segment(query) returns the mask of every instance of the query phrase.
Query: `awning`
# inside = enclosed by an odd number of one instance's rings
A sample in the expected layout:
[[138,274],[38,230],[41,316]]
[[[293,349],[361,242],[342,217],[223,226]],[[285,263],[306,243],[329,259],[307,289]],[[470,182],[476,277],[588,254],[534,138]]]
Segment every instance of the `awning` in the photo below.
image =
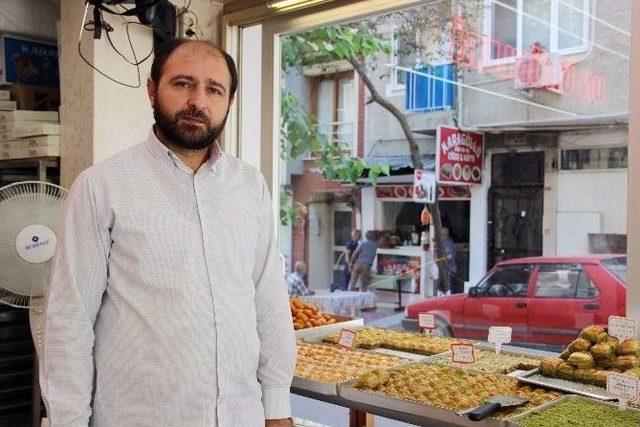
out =
[[[371,165],[378,164],[388,164],[393,172],[402,170],[406,173],[408,169],[413,169],[413,164],[411,159],[409,145],[405,139],[388,139],[376,141],[373,145],[364,159],[366,163]],[[421,138],[416,138],[416,142],[420,151],[423,169],[430,170],[435,170],[435,138],[423,137]]]
[[[413,168],[412,158],[408,155],[403,155],[401,156],[369,156],[364,159],[366,163],[370,165],[379,164],[388,164],[392,171],[396,171],[408,168]],[[435,156],[427,154],[428,155],[421,155],[423,169],[431,171],[435,170]]]
[[514,132],[531,131],[552,131],[575,130],[605,127],[624,126],[628,125],[629,118],[628,113],[620,113],[618,114],[595,115],[572,117],[563,119],[541,120],[510,122],[483,124],[465,126],[469,128],[492,133]]

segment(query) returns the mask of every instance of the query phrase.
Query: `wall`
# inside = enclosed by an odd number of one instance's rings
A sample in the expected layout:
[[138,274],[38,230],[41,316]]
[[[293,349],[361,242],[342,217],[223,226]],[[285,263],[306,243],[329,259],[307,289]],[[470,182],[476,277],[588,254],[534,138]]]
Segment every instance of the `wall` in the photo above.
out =
[[57,40],[57,35],[56,24],[59,14],[58,9],[52,0],[2,0],[0,3],[0,33],[11,33],[24,35],[47,40]]
[[631,0],[597,0],[590,3],[596,7],[593,13],[600,21],[592,21],[592,44],[586,52],[567,57],[577,64],[572,67],[576,73],[585,72],[604,77],[606,85],[606,98],[602,103],[588,102],[576,95],[584,91],[579,88],[574,96],[568,93],[561,95],[545,90],[532,90],[527,93],[514,88],[514,80],[499,76],[508,73],[508,68],[488,67],[480,71],[475,70],[464,74],[464,83],[492,93],[484,93],[468,88],[463,89],[464,105],[462,123],[466,128],[491,123],[519,122],[534,120],[570,118],[568,115],[496,96],[495,92],[524,101],[540,104],[581,115],[614,114],[628,112],[628,99],[629,59],[624,57],[629,55],[629,37],[611,29],[607,24],[615,26],[624,32],[630,31],[629,15]]
[[[152,62],[151,58],[140,65],[140,87],[131,88],[120,85],[91,70],[77,55],[77,32],[81,22],[83,8],[80,2],[61,1],[61,48],[65,54],[61,59],[62,89],[61,100],[62,144],[60,153],[63,157],[61,175],[62,185],[68,187],[79,173],[91,165],[144,140],[148,134],[153,123],[152,111],[146,94],[146,83]],[[86,30],[81,43],[87,59],[106,74],[118,80],[137,85],[136,69],[113,51],[104,34],[101,40],[94,41]],[[197,14],[204,34],[202,38],[217,42],[220,36],[217,20],[221,13],[221,4],[206,0],[192,0],[190,10]],[[115,30],[111,35],[113,43],[130,61],[134,62],[128,42],[123,19],[117,16],[105,15],[105,19]],[[148,54],[152,45],[151,30],[138,25],[130,25],[131,40],[139,60]],[[181,7],[188,3],[183,0],[172,0],[176,6]]]

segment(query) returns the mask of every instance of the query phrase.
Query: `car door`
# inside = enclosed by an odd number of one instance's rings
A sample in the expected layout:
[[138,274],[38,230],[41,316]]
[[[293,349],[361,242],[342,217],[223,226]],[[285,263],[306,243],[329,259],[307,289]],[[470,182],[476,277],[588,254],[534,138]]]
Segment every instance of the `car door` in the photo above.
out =
[[533,267],[529,264],[515,264],[513,265],[499,265],[494,268],[477,287],[471,289],[469,295],[464,304],[463,313],[465,335],[469,338],[487,340],[488,330],[491,326],[509,326],[513,328],[512,342],[525,342],[527,338],[528,304],[529,288]]
[[556,345],[565,345],[571,342],[581,330],[585,327],[598,322],[599,318],[598,314],[601,304],[601,293],[595,285],[584,266],[580,263],[556,263],[552,264],[540,264],[534,274],[534,281],[533,294],[529,304],[529,342]]

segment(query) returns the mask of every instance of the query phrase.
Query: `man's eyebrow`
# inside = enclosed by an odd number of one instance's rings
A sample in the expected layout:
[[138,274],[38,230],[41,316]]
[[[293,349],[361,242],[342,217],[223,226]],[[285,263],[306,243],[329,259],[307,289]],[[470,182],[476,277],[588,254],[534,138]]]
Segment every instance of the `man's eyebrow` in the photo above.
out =
[[215,80],[211,79],[207,79],[206,82],[208,86],[211,86],[216,87],[220,89],[225,93],[226,93],[226,87],[221,83]]
[[183,74],[179,74],[171,78],[170,81],[173,81],[181,79],[188,80],[192,82],[194,82],[198,80],[192,76]]

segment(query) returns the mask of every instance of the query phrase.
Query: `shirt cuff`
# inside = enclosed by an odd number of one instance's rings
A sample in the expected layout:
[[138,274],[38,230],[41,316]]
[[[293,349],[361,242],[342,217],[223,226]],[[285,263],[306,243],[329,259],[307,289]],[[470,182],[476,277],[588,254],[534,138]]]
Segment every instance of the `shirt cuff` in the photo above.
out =
[[288,387],[279,388],[262,389],[262,400],[264,409],[265,419],[282,419],[291,417],[290,398],[290,391]]

